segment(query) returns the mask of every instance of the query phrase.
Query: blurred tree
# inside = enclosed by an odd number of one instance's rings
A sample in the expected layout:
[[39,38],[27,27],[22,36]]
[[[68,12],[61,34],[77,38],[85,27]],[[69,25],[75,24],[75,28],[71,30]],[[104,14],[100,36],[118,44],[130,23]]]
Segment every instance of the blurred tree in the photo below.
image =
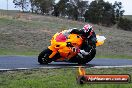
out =
[[72,3],[68,2],[67,5],[66,9],[66,13],[65,13],[68,17],[68,19],[73,19],[74,18],[73,15],[75,13],[74,10],[75,7]]
[[78,16],[79,14],[78,10],[76,6],[74,6],[73,11],[73,18],[74,20],[78,20]]
[[101,24],[107,26],[109,26],[115,23],[114,12],[113,5],[108,2],[104,2],[103,0],[94,0],[96,1],[92,1],[90,4],[88,9],[84,15],[85,19],[85,21],[91,22],[97,24]]
[[34,13],[35,9],[34,0],[30,0],[31,8],[31,12]]
[[120,2],[115,1],[114,5],[113,6],[115,12],[115,16],[117,23],[119,20],[123,15],[125,11],[126,10],[122,10],[122,3]]
[[92,1],[89,6],[88,11],[87,9],[84,15],[86,23],[87,22],[98,23],[98,22],[99,16],[98,18],[99,14],[98,10],[99,10],[97,6],[98,6],[97,3],[98,5],[97,1]]
[[78,15],[79,15],[78,11],[77,6],[70,2],[68,2],[67,5],[66,9],[66,13],[65,13],[68,17],[70,19],[78,20]]
[[100,23],[106,26],[109,26],[115,24],[115,20],[114,13],[113,5],[108,2],[105,2],[103,6],[102,18],[100,22],[102,22]]
[[117,24],[118,28],[120,28],[127,31],[132,31],[132,21],[126,18],[120,18],[118,23]]
[[57,5],[54,5],[54,10],[52,14],[54,16],[58,17],[60,13],[59,8]]
[[55,9],[59,11],[59,13],[60,16],[65,16],[66,15],[67,3],[69,0],[60,0],[56,5],[56,7],[59,7]]
[[63,17],[66,17],[70,19],[78,20],[79,15],[81,17],[82,17],[86,9],[87,7],[88,9],[88,1],[78,0],[60,0],[54,7],[54,15],[56,12],[57,17],[58,15],[58,14]]
[[31,5],[31,9],[32,13],[41,13],[40,6],[41,0],[30,0]]
[[53,10],[53,7],[55,3],[54,4],[55,0],[30,0],[31,4],[31,9],[33,13],[34,10],[35,13],[48,14],[49,14],[49,12]]
[[24,13],[25,9],[26,11],[29,5],[29,0],[13,0],[13,2],[15,6],[15,8],[21,8]]
[[88,1],[78,0],[73,0],[76,1],[77,5],[77,7],[79,14],[80,17],[84,17],[83,16],[85,12],[88,8],[89,4],[88,5]]

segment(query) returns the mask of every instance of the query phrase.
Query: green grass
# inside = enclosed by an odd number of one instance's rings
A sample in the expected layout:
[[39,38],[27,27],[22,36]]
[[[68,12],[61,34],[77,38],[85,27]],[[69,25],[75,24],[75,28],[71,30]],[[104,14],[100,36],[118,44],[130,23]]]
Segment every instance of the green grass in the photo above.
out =
[[0,25],[4,27],[9,26],[7,27],[13,26],[17,29],[21,30],[20,29],[22,30],[27,29],[33,28],[31,29],[36,29],[41,27],[45,27],[45,25],[49,24],[47,23],[46,22],[44,26],[43,22],[41,22],[30,21],[22,20],[12,19],[10,18],[9,18],[4,17],[0,18]]
[[122,55],[96,55],[96,58],[106,58],[119,59],[132,59],[132,56]]
[[[81,85],[77,84],[76,79],[78,72],[78,68],[63,68],[61,69],[38,69],[28,70],[20,71],[16,71],[0,72],[0,88],[131,88],[132,86],[131,82],[130,84],[87,84]],[[118,68],[100,69],[90,68],[86,68],[86,73],[89,74],[130,74],[132,77],[132,68]]]
[[40,52],[35,51],[31,50],[33,51],[28,50],[30,51],[20,51],[8,50],[1,49],[0,51],[0,55],[19,55],[30,56],[34,56],[39,54]]

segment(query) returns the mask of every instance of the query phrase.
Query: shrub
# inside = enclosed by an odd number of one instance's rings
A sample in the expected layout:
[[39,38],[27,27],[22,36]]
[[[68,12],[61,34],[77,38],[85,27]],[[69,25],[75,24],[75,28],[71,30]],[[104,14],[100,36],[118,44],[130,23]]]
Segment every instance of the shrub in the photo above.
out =
[[117,25],[118,27],[124,30],[131,31],[132,31],[132,21],[126,18],[120,18],[120,19]]

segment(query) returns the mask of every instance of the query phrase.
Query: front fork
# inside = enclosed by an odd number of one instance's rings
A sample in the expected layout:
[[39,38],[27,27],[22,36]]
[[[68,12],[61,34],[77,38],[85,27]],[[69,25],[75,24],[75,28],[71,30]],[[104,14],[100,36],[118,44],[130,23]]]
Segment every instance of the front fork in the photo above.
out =
[[52,58],[56,55],[57,51],[56,49],[55,49],[51,46],[47,47],[51,50],[52,50],[52,52],[50,56],[48,57],[51,58]]

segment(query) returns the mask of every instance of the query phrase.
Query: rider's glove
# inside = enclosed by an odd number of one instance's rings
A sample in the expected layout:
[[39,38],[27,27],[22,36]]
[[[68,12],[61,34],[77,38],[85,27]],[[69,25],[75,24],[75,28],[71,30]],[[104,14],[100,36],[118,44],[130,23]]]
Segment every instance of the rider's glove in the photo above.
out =
[[83,50],[80,50],[80,53],[84,55],[88,55],[90,53]]
[[77,54],[82,58],[85,58],[83,57],[89,54],[90,53],[83,50],[79,50],[81,51]]
[[80,49],[76,47],[74,47],[73,46],[72,51],[75,52],[79,53],[80,51]]

